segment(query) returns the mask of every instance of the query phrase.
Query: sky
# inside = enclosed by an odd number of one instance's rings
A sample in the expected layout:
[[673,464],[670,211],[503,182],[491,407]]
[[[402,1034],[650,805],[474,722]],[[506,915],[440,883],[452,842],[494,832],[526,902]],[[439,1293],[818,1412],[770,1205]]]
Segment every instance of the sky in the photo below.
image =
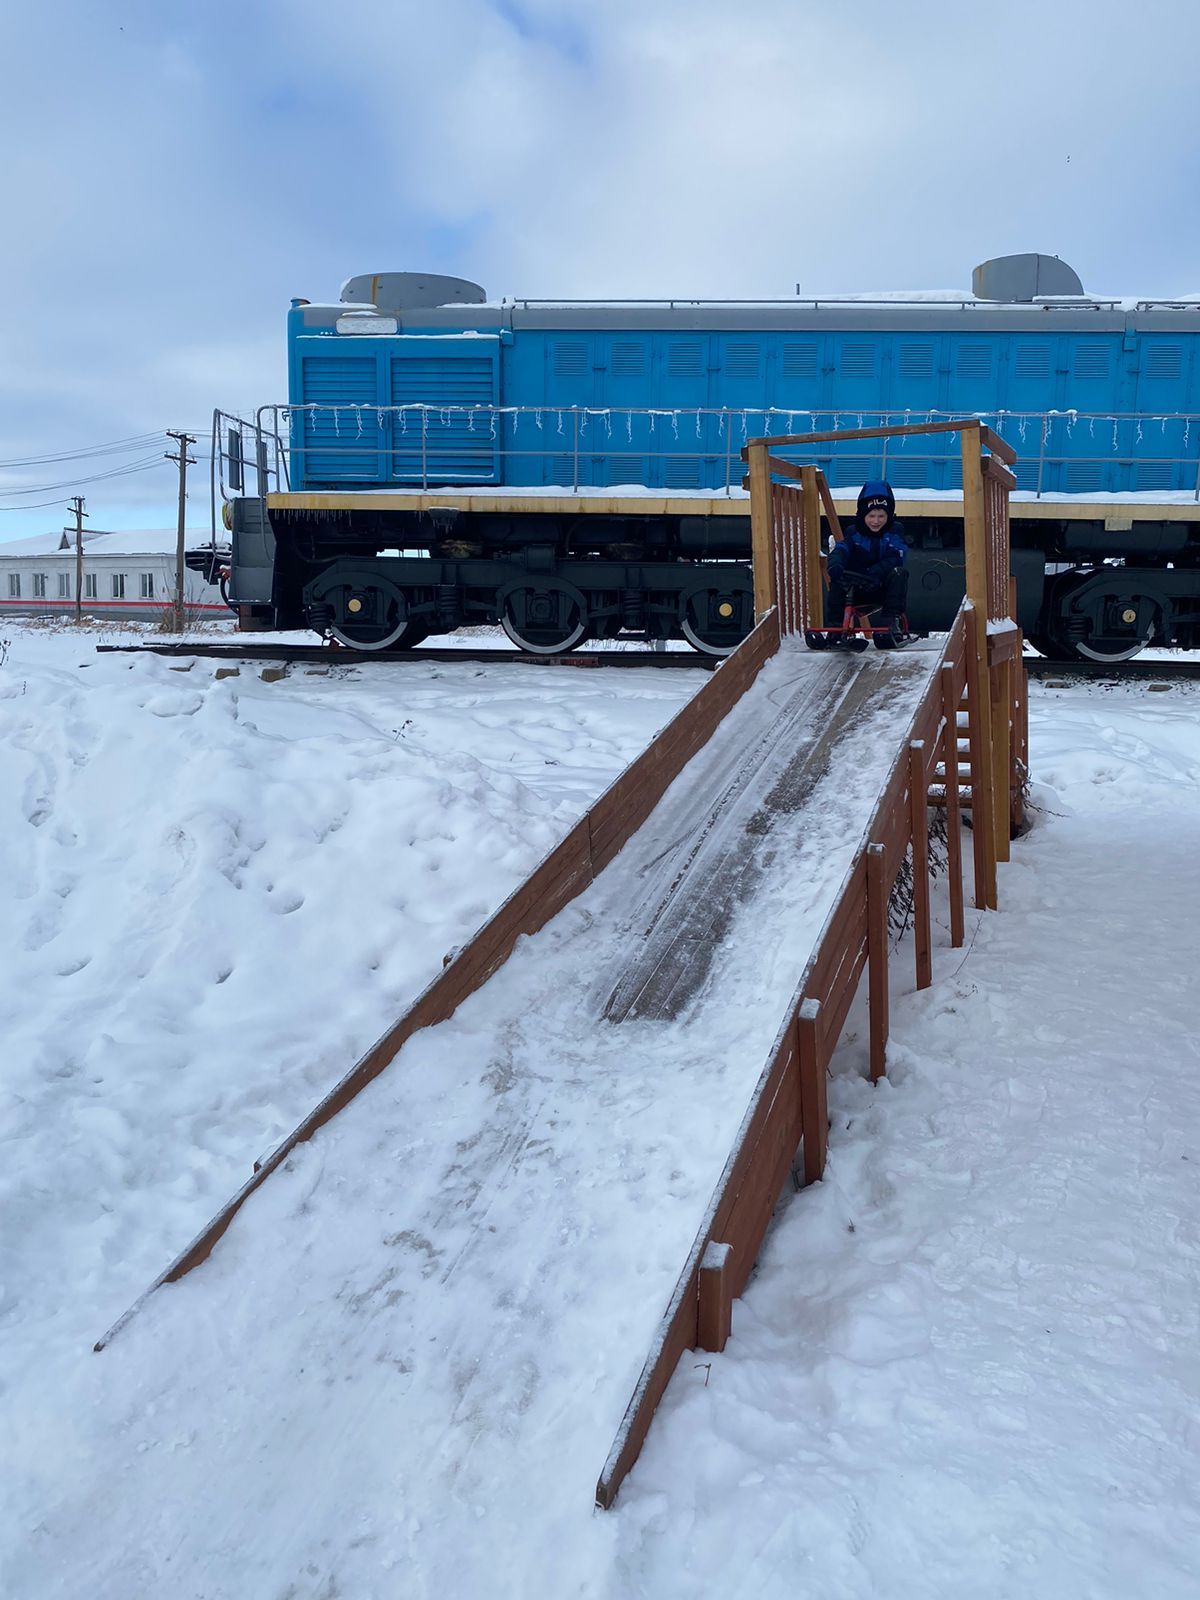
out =
[[1014,0],[998,9],[824,0],[462,0],[361,0],[349,14],[309,0],[211,1],[200,8],[143,0],[50,0],[6,15],[0,133],[10,243],[0,254],[0,540],[61,527],[69,496],[84,493],[91,528],[163,526],[174,520],[177,481],[165,429],[198,434],[187,519],[208,521],[207,436],[214,406],[238,411],[285,399],[284,317],[291,296],[330,301],[353,273],[414,269],[464,275],[499,296],[775,296],[969,286],[972,266],[991,256],[1034,249],[1063,256],[1092,293],[1166,295],[1200,291],[1199,139],[1192,105],[1200,10],[1185,0],[1145,0],[1135,9],[1105,0]]

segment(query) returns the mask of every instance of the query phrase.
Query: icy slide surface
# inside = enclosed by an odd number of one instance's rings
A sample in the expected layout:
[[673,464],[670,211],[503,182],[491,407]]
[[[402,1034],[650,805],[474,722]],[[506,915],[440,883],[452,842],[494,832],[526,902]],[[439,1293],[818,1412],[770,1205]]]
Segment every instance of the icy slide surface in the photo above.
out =
[[[789,651],[777,658],[612,867],[447,1023],[413,1039],[389,1069],[256,1194],[204,1268],[154,1297],[107,1351],[73,1370],[69,1392],[51,1398],[15,1495],[29,1537],[11,1569],[13,1592],[101,1600],[157,1594],[392,1597],[602,1593],[611,1578],[616,1523],[589,1514],[594,1483],[809,946],[832,902],[935,654],[856,661]],[[631,970],[662,965],[650,947],[693,881],[711,886],[746,866],[755,854],[752,901],[728,905],[720,960],[662,1006],[612,1022],[603,1013]],[[781,805],[798,748],[813,745],[842,707],[841,737],[822,748],[802,806]]]

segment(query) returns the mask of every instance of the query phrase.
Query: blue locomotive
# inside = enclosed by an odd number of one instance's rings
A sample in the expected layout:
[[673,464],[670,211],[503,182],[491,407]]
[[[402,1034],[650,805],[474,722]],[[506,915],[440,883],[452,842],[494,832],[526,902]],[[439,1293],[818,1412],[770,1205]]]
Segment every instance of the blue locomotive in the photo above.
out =
[[[219,453],[235,541],[230,595],[248,626],[309,626],[361,647],[401,647],[466,624],[499,622],[522,648],[547,653],[619,634],[655,639],[682,635],[704,653],[726,654],[752,626],[748,516],[739,451],[747,438],[980,415],[1019,451],[1013,533],[1021,623],[1046,654],[1120,660],[1153,642],[1200,645],[1200,304],[1095,300],[1057,258],[1025,255],[984,263],[969,295],[770,302],[489,302],[480,287],[459,279],[398,273],[351,278],[336,306],[294,301],[288,323],[289,403],[261,410],[251,426],[221,419]],[[887,476],[901,496],[912,551],[911,626],[928,632],[947,625],[963,590],[959,463],[952,435],[796,447],[795,456],[819,463],[836,489]],[[257,469],[257,495],[241,492],[248,463]]]

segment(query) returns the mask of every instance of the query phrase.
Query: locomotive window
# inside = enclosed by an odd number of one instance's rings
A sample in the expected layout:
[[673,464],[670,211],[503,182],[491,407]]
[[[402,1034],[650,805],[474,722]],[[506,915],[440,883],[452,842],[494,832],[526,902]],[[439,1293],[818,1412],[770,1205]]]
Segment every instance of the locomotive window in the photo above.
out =
[[47,594],[47,576],[43,573],[35,573],[33,576],[33,589],[35,598],[45,598]]
[[97,575],[94,573],[87,573],[84,578],[84,592],[85,598],[93,599],[97,599]]
[[152,572],[144,572],[140,574],[140,593],[142,599],[154,599],[154,576]]
[[126,581],[124,573],[113,573],[111,576],[111,594],[113,599],[125,599],[125,585]]
[[70,575],[66,572],[59,572],[57,576],[58,578],[58,598],[70,598]]
[[8,581],[8,592],[10,598],[21,598],[21,574],[13,572],[9,574]]

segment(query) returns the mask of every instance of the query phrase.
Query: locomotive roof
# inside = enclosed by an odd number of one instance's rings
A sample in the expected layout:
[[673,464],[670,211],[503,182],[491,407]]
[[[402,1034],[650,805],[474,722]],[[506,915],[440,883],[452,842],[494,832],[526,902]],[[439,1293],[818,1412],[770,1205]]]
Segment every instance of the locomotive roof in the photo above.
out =
[[[938,290],[914,294],[790,300],[643,300],[611,301],[517,299],[468,305],[404,308],[386,314],[398,320],[400,331],[408,333],[467,331],[500,333],[506,330],[595,331],[889,331],[1041,333],[1073,332],[1114,333],[1129,331],[1200,332],[1200,300],[1159,300],[1072,298],[1004,304]],[[331,330],[351,307],[301,304],[298,309],[302,330]],[[365,324],[371,320],[369,307],[352,307]]]

